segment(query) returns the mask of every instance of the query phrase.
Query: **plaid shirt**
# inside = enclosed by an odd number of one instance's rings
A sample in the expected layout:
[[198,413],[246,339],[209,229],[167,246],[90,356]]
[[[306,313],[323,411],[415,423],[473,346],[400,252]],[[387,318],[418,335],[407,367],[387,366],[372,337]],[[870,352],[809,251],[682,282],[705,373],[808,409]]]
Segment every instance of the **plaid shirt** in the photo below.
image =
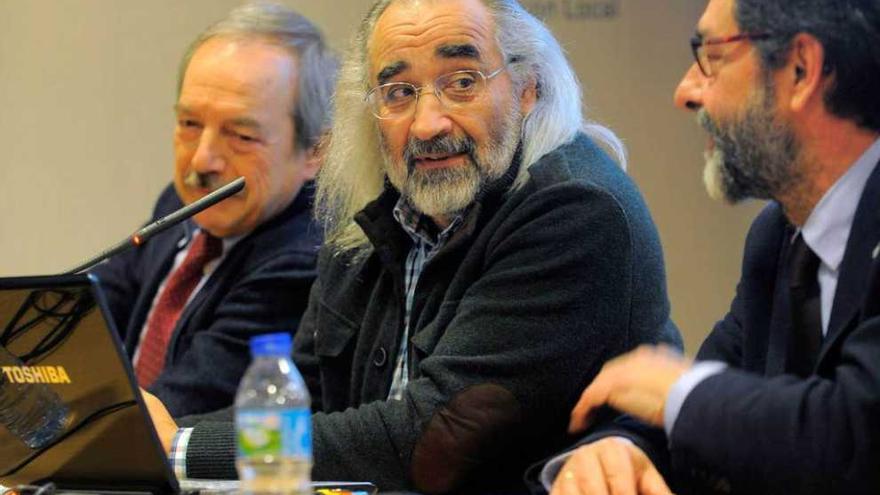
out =
[[446,229],[435,236],[436,228],[430,219],[413,208],[402,196],[395,206],[393,213],[394,217],[413,241],[413,245],[407,257],[405,268],[405,298],[404,331],[401,338],[397,361],[390,390],[388,396],[388,400],[400,400],[409,379],[408,352],[408,344],[410,329],[410,317],[414,296],[418,281],[424,267],[438,249],[444,245],[463,221],[463,215],[457,215]]
[[172,442],[172,448],[169,457],[169,462],[176,477],[180,480],[186,479],[186,450],[188,442],[194,428],[179,428]]

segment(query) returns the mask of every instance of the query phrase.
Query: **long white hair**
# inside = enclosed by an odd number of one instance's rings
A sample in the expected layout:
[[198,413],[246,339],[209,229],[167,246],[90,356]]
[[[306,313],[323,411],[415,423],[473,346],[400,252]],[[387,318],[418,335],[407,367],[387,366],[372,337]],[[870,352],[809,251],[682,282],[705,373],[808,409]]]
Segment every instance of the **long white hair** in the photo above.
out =
[[[365,95],[370,86],[368,70],[368,42],[377,20],[391,2],[408,0],[377,0],[363,21],[341,67],[335,95],[334,122],[325,160],[317,180],[316,213],[326,228],[326,242],[338,252],[370,249],[369,241],[354,220],[356,214],[382,193],[385,182],[381,140],[377,123],[365,100]],[[624,168],[626,159],[624,146],[611,130],[584,118],[581,108],[582,101],[580,84],[560,45],[543,23],[530,14],[515,0],[482,0],[494,18],[497,42],[505,61],[511,62],[508,67],[515,88],[520,91],[530,80],[536,81],[538,94],[536,104],[523,123],[522,134],[522,163],[513,188],[521,187],[529,178],[529,167],[549,152],[572,140],[578,132],[583,132],[610,150]]]

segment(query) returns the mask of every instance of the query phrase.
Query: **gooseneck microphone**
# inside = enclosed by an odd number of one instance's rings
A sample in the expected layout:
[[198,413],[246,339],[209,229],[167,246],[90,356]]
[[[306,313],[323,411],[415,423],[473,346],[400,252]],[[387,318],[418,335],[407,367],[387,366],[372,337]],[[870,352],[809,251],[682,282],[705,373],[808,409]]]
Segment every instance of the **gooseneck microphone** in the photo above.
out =
[[185,220],[207,208],[243,190],[245,186],[244,176],[239,178],[199,199],[169,214],[142,228],[112,247],[102,252],[65,273],[66,274],[75,274],[87,270],[108,258],[130,248],[140,246],[153,236]]

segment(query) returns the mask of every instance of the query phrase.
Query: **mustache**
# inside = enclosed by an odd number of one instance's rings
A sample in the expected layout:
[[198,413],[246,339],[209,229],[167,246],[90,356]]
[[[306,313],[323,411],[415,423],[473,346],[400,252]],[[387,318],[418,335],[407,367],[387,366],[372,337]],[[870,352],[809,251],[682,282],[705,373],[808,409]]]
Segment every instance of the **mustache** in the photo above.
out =
[[204,189],[211,191],[213,191],[227,184],[218,174],[210,173],[200,173],[193,170],[186,174],[182,182],[188,187]]
[[475,151],[476,149],[476,144],[472,138],[468,136],[461,137],[459,138],[448,134],[446,135],[438,136],[429,140],[410,139],[407,143],[406,147],[403,152],[403,157],[406,164],[408,172],[412,172],[415,167],[415,163],[421,156],[432,154],[447,154],[451,155],[460,154],[467,154],[473,163],[476,163]]
[[696,116],[697,123],[708,133],[713,137],[717,137],[721,134],[719,127],[712,119],[709,115],[706,109],[700,109]]

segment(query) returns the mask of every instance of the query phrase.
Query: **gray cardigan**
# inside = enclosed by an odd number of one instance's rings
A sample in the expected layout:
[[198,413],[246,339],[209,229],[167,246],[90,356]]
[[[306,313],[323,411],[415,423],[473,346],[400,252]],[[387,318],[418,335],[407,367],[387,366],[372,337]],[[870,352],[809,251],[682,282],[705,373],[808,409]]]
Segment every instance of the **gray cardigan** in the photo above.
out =
[[[570,143],[545,156],[530,168],[530,179],[520,189],[511,189],[516,166],[484,192],[467,214],[464,223],[425,266],[413,301],[410,347],[410,380],[401,401],[386,401],[402,330],[404,263],[411,241],[390,214],[398,194],[390,188],[356,218],[373,245],[369,254],[358,259],[324,248],[319,258],[319,273],[295,344],[294,359],[310,387],[313,400],[314,479],[370,480],[384,490],[415,490],[426,493],[461,492],[522,492],[524,467],[564,444],[568,413],[582,390],[606,360],[639,344],[665,341],[680,345],[679,333],[670,320],[661,248],[654,225],[639,192],[623,171],[586,136],[579,135]],[[201,421],[193,432],[186,461],[189,477],[234,476],[234,437],[231,423]]]

